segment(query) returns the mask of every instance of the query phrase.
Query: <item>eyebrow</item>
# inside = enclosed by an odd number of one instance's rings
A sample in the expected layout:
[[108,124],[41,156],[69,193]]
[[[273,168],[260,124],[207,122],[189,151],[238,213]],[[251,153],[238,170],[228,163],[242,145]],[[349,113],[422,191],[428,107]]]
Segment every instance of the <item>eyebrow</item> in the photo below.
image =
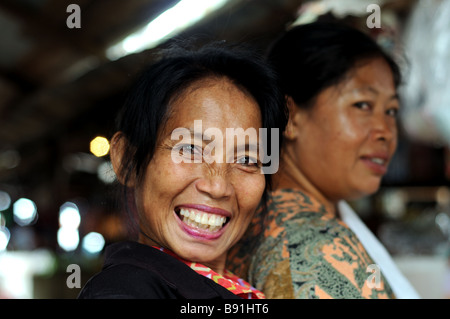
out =
[[[377,95],[381,94],[380,93],[378,90],[370,86],[366,86],[368,87],[358,88],[351,91],[369,91]],[[392,100],[396,99],[399,100],[399,95],[397,92],[389,98]]]
[[247,143],[243,145],[235,145],[235,149],[237,153],[243,151],[250,151],[252,149],[256,151],[257,152],[259,152],[260,145],[258,144],[260,143],[254,144]]
[[191,138],[193,135],[194,139],[199,139],[203,140],[204,134],[203,132],[198,133],[200,132],[194,130],[194,128],[188,128],[189,132],[190,130]]
[[[260,145],[259,140],[256,144],[254,143],[250,144],[247,140],[245,144],[237,145],[235,145],[233,141],[233,143],[235,151],[237,152],[249,150],[252,148],[257,150],[255,151],[259,151],[260,147]],[[202,133],[195,132],[194,128],[187,128],[190,132],[194,139],[199,139],[203,141],[203,142],[207,142],[212,141],[212,136],[206,136],[203,131]],[[222,136],[226,138],[226,134],[222,134],[224,135]],[[226,140],[225,142],[225,147],[226,145]],[[232,136],[236,137],[235,135]]]

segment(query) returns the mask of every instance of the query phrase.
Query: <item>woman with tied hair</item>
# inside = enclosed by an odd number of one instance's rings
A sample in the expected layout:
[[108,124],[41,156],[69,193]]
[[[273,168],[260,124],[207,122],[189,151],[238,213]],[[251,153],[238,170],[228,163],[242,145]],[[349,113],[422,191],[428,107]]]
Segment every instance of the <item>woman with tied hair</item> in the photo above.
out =
[[[284,96],[279,89],[273,72],[262,59],[247,51],[216,44],[211,44],[198,50],[183,50],[165,51],[166,56],[146,70],[132,89],[118,119],[117,130],[111,141],[111,161],[119,182],[124,188],[123,200],[129,211],[129,218],[136,223],[139,233],[137,240],[115,243],[107,247],[103,269],[86,283],[78,298],[164,298],[183,299],[264,298],[263,294],[225,268],[228,250],[241,238],[253,217],[259,203],[270,188],[270,176],[263,174],[260,155],[271,142],[271,127],[283,131],[287,122],[287,113]],[[226,128],[235,128],[237,143],[226,143]],[[256,139],[248,139],[242,134],[253,128],[258,135]],[[215,148],[214,152],[206,146],[213,142],[224,145],[226,150]],[[208,136],[208,128],[223,132],[222,136]],[[180,139],[176,132],[180,129],[191,134]],[[258,134],[263,127],[269,134],[264,139]],[[276,145],[281,143],[281,133],[277,137]],[[195,125],[201,121],[201,132]]]
[[400,83],[400,72],[398,66],[370,37],[355,29],[341,25],[317,22],[292,28],[275,41],[268,53],[268,59],[279,75],[283,92],[287,97],[289,116],[279,171],[274,177],[274,188],[267,203],[268,214],[257,215],[242,243],[232,250],[229,261],[230,267],[271,298],[416,298],[417,294],[400,272],[385,249],[351,209],[345,200],[354,200],[377,192],[397,145],[397,117],[399,106],[397,88]]

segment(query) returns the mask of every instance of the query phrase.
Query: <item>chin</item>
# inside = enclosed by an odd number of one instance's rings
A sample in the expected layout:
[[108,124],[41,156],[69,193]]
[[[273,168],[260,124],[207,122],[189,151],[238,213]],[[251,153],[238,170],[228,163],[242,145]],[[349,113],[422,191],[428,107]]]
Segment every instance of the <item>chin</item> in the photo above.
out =
[[380,188],[381,182],[381,177],[372,175],[372,176],[361,177],[359,181],[355,181],[354,188],[355,192],[354,197],[354,199],[356,199],[372,195],[376,193]]
[[378,182],[374,183],[365,185],[357,190],[351,199],[352,200],[357,200],[361,198],[369,196],[374,194],[379,190],[380,186],[380,182]]
[[212,248],[200,248],[196,246],[192,247],[187,247],[183,250],[190,253],[185,254],[184,258],[191,261],[195,261],[201,263],[210,262],[216,259],[221,255],[218,253],[217,249]]
[[354,185],[348,185],[351,187],[347,188],[347,193],[343,194],[341,194],[345,196],[341,196],[342,199],[350,201],[357,200],[374,194],[379,190],[380,184],[381,179],[376,179],[372,178],[368,179],[366,177],[365,182],[366,183],[356,182],[352,184]]

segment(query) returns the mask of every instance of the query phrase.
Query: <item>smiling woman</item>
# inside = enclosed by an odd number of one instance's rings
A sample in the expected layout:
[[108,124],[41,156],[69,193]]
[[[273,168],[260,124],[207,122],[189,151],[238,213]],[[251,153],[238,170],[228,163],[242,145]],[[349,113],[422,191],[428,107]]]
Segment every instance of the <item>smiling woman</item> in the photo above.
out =
[[[124,186],[124,200],[131,217],[135,219],[140,234],[137,242],[116,243],[107,248],[105,266],[101,272],[89,280],[79,297],[86,298],[263,298],[263,294],[224,268],[228,250],[243,236],[260,202],[270,188],[270,176],[262,174],[261,162],[256,151],[267,147],[258,133],[254,141],[248,141],[246,133],[253,129],[256,133],[262,128],[284,130],[287,120],[285,102],[272,71],[259,58],[248,52],[213,44],[194,52],[179,49],[150,67],[142,76],[133,89],[119,117],[117,131],[111,139],[111,160],[119,182]],[[175,138],[173,132],[182,129],[192,133],[188,142]],[[209,128],[222,133],[214,136],[205,133]],[[212,152],[207,146],[213,142],[226,148],[215,147]],[[173,152],[188,161],[174,161]],[[198,121],[203,125],[200,133],[195,126]],[[225,133],[230,127],[234,133],[230,136]],[[272,138],[279,138],[276,145],[281,145],[279,133]],[[270,142],[272,137],[269,133],[266,140]],[[255,147],[248,146],[253,142]]]
[[[400,83],[400,73],[397,64],[370,37],[355,29],[343,25],[317,22],[292,28],[280,37],[273,45],[267,57],[280,75],[283,91],[288,97],[289,117],[279,171],[274,177],[274,189],[269,200],[269,213],[255,217],[245,242],[230,253],[230,267],[265,293],[268,298],[417,298],[414,289],[400,273],[385,249],[345,202],[376,193],[397,146],[397,114],[399,107],[397,88]],[[369,272],[375,264],[381,269],[380,282],[374,286],[369,281]],[[261,232],[259,220],[263,221],[264,232]]]
[[[263,194],[265,182],[264,175],[254,168],[257,164],[236,161],[232,163],[217,161],[210,163],[202,160],[197,163],[177,163],[172,160],[171,153],[176,141],[172,140],[170,132],[179,127],[191,128],[196,119],[201,119],[204,127],[213,127],[224,131],[228,128],[241,127],[245,129],[252,127],[259,128],[262,124],[259,106],[252,97],[245,93],[228,79],[212,78],[194,84],[196,90],[190,88],[171,103],[171,115],[163,130],[152,160],[149,164],[144,178],[141,183],[128,185],[135,188],[137,211],[144,213],[140,215],[141,242],[164,247],[168,247],[180,257],[208,265],[219,273],[223,273],[227,250],[243,235]],[[203,142],[194,136],[192,142],[199,150],[192,148],[185,150],[184,156],[202,156]],[[181,209],[189,214],[188,224],[181,219]],[[208,227],[210,220],[215,223],[217,219],[219,228],[215,231]],[[235,156],[236,158],[253,155],[245,152]]]

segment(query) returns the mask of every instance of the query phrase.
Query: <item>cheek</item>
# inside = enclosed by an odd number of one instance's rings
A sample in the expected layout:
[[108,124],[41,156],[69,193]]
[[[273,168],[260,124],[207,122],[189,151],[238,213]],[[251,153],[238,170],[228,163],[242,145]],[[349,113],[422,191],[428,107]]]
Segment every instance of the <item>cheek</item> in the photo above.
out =
[[357,117],[353,115],[350,111],[348,112],[341,112],[334,122],[335,131],[339,133],[340,138],[344,140],[355,141],[363,140],[368,136],[370,129],[369,125],[364,117]]
[[248,219],[252,219],[254,213],[260,202],[264,191],[265,185],[265,179],[264,175],[260,174],[256,174],[248,178],[242,178],[237,180],[235,188],[236,193],[238,196],[238,203],[240,210],[242,214],[242,218]]
[[363,142],[361,131],[355,124],[348,121],[334,121],[323,122],[323,126],[318,126],[313,135],[306,135],[304,142],[307,146],[306,150],[302,145],[303,148],[298,156],[300,159],[306,155],[304,154],[309,154],[309,160],[308,165],[317,166],[332,166],[339,165],[348,161],[347,157],[355,153],[355,149]]
[[145,179],[137,190],[137,202],[141,201],[138,207],[140,214],[144,214],[150,218],[158,215],[159,216],[169,213],[170,215],[172,205],[177,196],[188,186],[194,174],[187,164],[177,164],[170,161],[160,161],[156,159],[148,166]]
[[[345,117],[341,116],[323,122],[323,126],[317,128],[315,138],[311,138],[309,152],[308,160],[304,159],[302,161],[303,168],[311,179],[318,185],[325,187],[329,187],[325,184],[334,184],[341,180],[345,179],[359,157],[359,153],[367,137],[367,130],[357,123]],[[298,154],[300,159],[306,156],[303,149],[303,154]]]
[[391,154],[392,156],[396,150],[398,143],[398,132],[397,123],[394,123],[391,129],[392,135],[393,133],[393,138],[390,144]]
[[337,154],[341,154],[341,160],[346,157],[351,157],[346,160],[350,163],[354,163],[355,156],[359,158],[359,153],[363,146],[365,142],[369,140],[370,136],[370,127],[366,122],[362,121],[348,117],[343,117],[340,121],[339,126],[336,126],[336,129],[333,135],[330,147],[334,149]]
[[389,144],[389,148],[390,156],[391,157],[390,160],[392,160],[392,158],[394,155],[396,151],[398,143],[398,140],[396,136]]
[[178,189],[182,189],[191,179],[195,174],[194,170],[195,166],[191,164],[187,163],[174,163],[170,158],[165,160],[155,161],[154,165],[149,165],[147,172],[147,176],[150,176],[151,182],[155,190],[157,190],[161,193],[170,194],[174,192]]

